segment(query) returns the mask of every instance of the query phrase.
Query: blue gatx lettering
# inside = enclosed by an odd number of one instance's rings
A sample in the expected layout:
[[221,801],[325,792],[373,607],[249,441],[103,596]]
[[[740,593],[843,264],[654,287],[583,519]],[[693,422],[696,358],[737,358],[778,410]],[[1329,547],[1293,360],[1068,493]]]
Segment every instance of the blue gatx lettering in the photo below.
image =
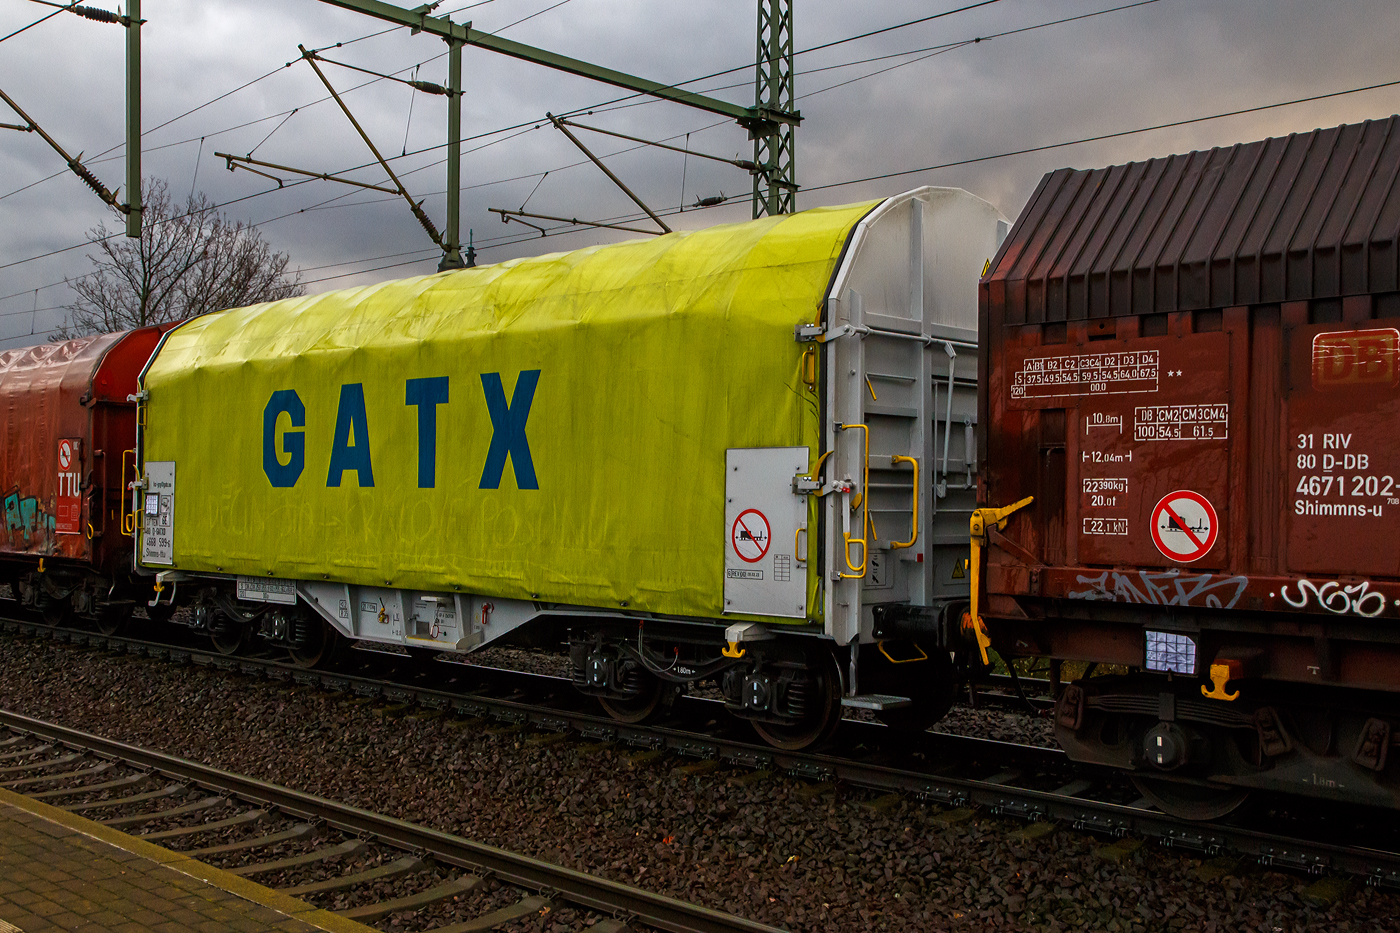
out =
[[[492,436],[479,486],[483,489],[499,489],[507,459],[511,462],[518,490],[537,490],[539,486],[525,430],[541,372],[528,369],[517,376],[511,399],[507,402],[500,372],[481,374],[485,401],[492,426]],[[305,430],[287,430],[278,433],[278,420],[286,413],[292,429],[306,428],[306,409],[295,390],[286,389],[273,392],[263,412],[263,469],[273,487],[294,487],[304,470],[306,455]],[[374,487],[368,422],[363,383],[341,385],[326,486],[340,488],[345,471],[355,471],[359,487]],[[436,488],[437,408],[449,402],[449,377],[442,376],[405,380],[405,404],[417,408],[418,447],[417,474],[419,488]]]
[[435,476],[437,419],[437,406],[449,402],[449,378],[443,377],[411,379],[406,381],[406,404],[418,407],[418,488],[435,488]]
[[[327,481],[327,487],[340,487],[344,471],[351,470],[356,471],[359,487],[374,487],[363,383],[342,385],[341,390]],[[355,443],[351,443],[352,433]]]
[[298,428],[305,428],[305,407],[296,392],[292,390],[281,390],[273,393],[264,411],[263,456],[263,468],[273,487],[290,487],[295,485],[304,468],[305,452],[304,431],[286,431],[282,436],[282,447],[288,457],[287,462],[283,464],[277,445],[276,428],[279,417],[284,413],[289,414],[291,426]]
[[483,373],[481,377],[487,405],[493,428],[493,434],[480,484],[483,489],[498,489],[508,455],[515,474],[517,489],[539,489],[525,430],[541,370],[530,370],[519,373],[510,404],[506,402],[500,373]]

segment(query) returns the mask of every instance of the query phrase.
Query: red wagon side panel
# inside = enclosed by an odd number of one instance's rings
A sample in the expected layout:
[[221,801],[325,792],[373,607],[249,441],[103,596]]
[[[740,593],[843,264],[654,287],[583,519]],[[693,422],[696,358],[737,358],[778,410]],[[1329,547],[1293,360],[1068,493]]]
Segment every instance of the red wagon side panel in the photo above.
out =
[[136,391],[136,378],[155,347],[164,328],[152,327],[130,332],[93,336],[0,352],[0,487],[3,491],[4,525],[0,541],[0,559],[35,561],[40,557],[85,564],[104,571],[130,559],[130,537],[122,534],[123,489],[122,453],[135,447],[135,405],[126,398]]
[[[91,557],[91,544],[80,525],[74,533],[66,513],[64,533],[58,532],[60,497],[59,441],[73,440],[78,464],[91,461],[90,414],[80,400],[87,394],[98,362],[121,335],[102,335],[13,350],[0,354],[0,409],[4,415],[3,442],[0,446],[0,481],[4,488],[5,536],[0,548],[4,553],[65,557],[87,562]],[[64,504],[72,498],[68,491],[73,462],[68,464],[63,482]]]
[[981,284],[983,464],[981,504],[997,507],[1035,496],[992,541],[986,576],[988,625],[1008,652],[1144,665],[1144,627],[1200,632],[1199,674],[1215,658],[1245,659],[1253,676],[1400,690],[1400,384],[1400,118],[1395,118],[1093,171],[1060,170],[1046,176]]

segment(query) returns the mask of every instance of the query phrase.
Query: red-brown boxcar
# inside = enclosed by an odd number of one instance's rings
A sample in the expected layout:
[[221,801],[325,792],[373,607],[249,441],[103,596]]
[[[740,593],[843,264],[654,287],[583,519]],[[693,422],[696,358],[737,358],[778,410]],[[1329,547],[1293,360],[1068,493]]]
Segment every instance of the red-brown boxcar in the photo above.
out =
[[1034,496],[988,536],[982,616],[993,645],[1006,654],[1097,663],[1097,673],[1063,688],[1056,713],[1058,737],[1073,758],[1131,769],[1142,792],[1172,812],[1203,818],[1226,813],[1255,788],[1313,794],[1396,807],[1399,764],[1387,760],[1400,715],[1400,415],[1400,119],[1395,118],[1090,171],[1061,170],[1046,175],[981,283],[981,505],[1000,508]]
[[4,533],[0,540],[0,584],[10,583],[14,597],[57,622],[73,611],[114,630],[151,587],[138,584],[132,574],[132,519],[126,485],[134,466],[136,404],[127,397],[137,391],[137,378],[166,328],[148,327],[131,331],[87,337],[0,352],[0,477],[4,498]]

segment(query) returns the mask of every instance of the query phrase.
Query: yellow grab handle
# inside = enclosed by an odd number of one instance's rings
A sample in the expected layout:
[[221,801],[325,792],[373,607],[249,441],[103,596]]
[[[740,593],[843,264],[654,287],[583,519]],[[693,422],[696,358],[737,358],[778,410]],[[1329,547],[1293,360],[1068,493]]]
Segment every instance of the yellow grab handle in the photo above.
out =
[[895,659],[886,649],[884,640],[878,640],[877,646],[882,655],[892,664],[898,664],[911,663],[928,660],[928,656],[921,646],[916,643],[912,646],[920,653],[918,657],[902,659]]
[[992,527],[1003,529],[1010,515],[1033,502],[1034,497],[1026,497],[1010,506],[998,508],[980,508],[973,511],[970,520],[970,561],[971,607],[964,628],[969,628],[976,639],[984,665],[990,663],[987,652],[990,642],[984,621],[979,613],[981,552],[988,542],[987,528]]
[[[869,427],[864,424],[847,424],[841,426],[842,430],[855,429],[862,429],[864,440],[864,449],[863,472],[859,503],[862,513],[860,537],[854,537],[848,532],[843,531],[844,545],[844,559],[847,567],[852,573],[840,572],[841,578],[865,578],[868,562],[868,532],[870,524],[869,511]],[[859,566],[852,564],[850,557],[850,548],[853,543],[860,543],[862,550],[862,560]]]
[[919,501],[920,497],[918,460],[913,457],[897,455],[891,457],[892,465],[901,462],[908,462],[913,466],[912,503],[912,528],[911,537],[908,542],[890,542],[891,550],[911,547],[918,541],[919,527]]
[[798,556],[800,550],[799,546],[802,535],[807,531],[807,527],[800,527],[795,530],[794,537],[794,550],[793,555],[795,560],[799,562],[806,562],[807,558],[802,556]]
[[127,478],[127,456],[131,455],[132,471],[136,473],[136,449],[124,450],[121,459],[121,479],[123,494],[119,511],[121,528],[121,534],[132,537],[136,528],[136,514],[132,507],[133,492]]

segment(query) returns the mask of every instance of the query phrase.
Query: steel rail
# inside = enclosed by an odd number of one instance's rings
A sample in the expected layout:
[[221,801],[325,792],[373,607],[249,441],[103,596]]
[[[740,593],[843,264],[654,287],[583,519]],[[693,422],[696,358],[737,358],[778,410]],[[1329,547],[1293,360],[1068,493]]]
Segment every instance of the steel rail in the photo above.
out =
[[368,835],[385,844],[411,851],[429,853],[436,859],[474,872],[486,872],[512,884],[550,893],[572,903],[603,912],[626,915],[642,923],[676,933],[782,933],[781,929],[584,873],[303,792],[0,709],[0,724],[10,729],[234,797],[243,802],[277,810],[299,819],[316,820],[351,835]]
[[[845,783],[877,791],[902,793],[950,807],[981,807],[993,815],[1032,821],[1059,820],[1077,830],[1119,837],[1137,834],[1169,847],[1208,856],[1226,853],[1253,858],[1265,865],[1317,874],[1331,872],[1362,877],[1369,884],[1400,890],[1400,851],[1391,851],[1292,837],[1224,823],[1195,822],[1178,819],[1155,809],[1080,796],[1091,788],[1089,780],[1070,780],[1054,792],[1015,786],[1005,771],[985,780],[901,768],[810,752],[790,752],[716,735],[688,732],[664,726],[624,724],[602,716],[473,694],[469,695],[337,673],[308,670],[265,659],[223,656],[210,652],[68,630],[73,641],[126,646],[150,657],[185,661],[368,696],[409,703],[556,732],[573,730],[585,737],[611,741],[749,768],[783,772],[800,779]],[[1065,771],[1077,778],[1106,778],[1112,773],[1075,764],[1060,750],[926,732],[920,739],[935,761],[966,759],[982,756],[1044,774]],[[520,678],[572,687],[568,680],[524,673]],[[4,627],[44,633],[43,624],[10,622]],[[884,731],[880,725],[847,722],[844,726]],[[477,669],[490,676],[513,672]],[[717,703],[687,697],[691,703]]]

